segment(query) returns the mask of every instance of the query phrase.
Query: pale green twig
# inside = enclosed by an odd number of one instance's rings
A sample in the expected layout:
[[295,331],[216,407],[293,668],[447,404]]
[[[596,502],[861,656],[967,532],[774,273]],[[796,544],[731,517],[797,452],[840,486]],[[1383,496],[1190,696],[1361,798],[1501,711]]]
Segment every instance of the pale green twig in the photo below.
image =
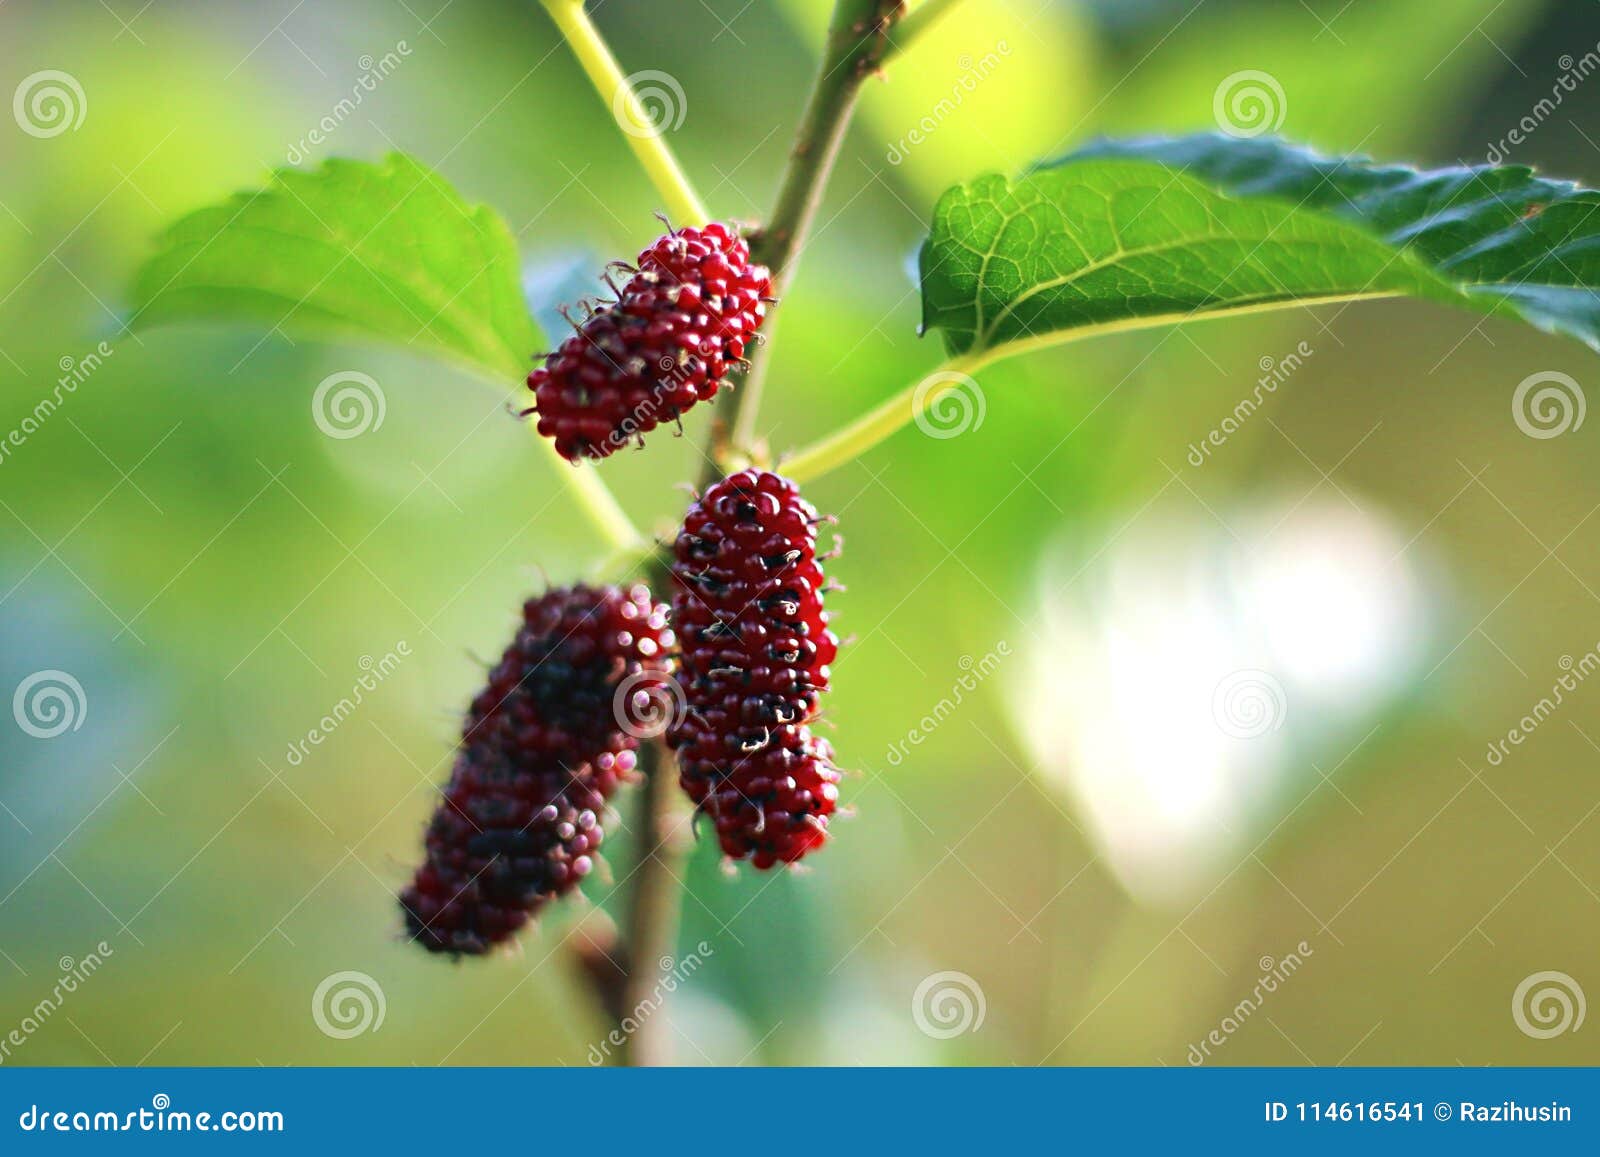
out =
[[585,11],[581,0],[541,0],[579,61],[602,100],[613,110],[630,146],[662,199],[669,218],[680,224],[702,225],[711,219],[664,138],[661,126],[650,127],[653,121]]

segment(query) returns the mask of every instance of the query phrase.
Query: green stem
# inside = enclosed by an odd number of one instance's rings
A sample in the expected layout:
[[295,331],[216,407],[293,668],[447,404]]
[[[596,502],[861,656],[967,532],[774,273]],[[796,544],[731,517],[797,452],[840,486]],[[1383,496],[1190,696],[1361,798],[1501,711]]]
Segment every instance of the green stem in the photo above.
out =
[[[646,544],[645,538],[634,525],[594,466],[586,462],[575,467],[556,454],[553,440],[537,435],[536,418],[530,415],[525,424],[558,476],[563,480],[581,509],[598,532],[610,558],[637,552]],[[504,379],[480,365],[475,367],[486,382],[503,387]],[[519,410],[527,395],[519,394],[513,406]]]
[[680,224],[703,224],[711,219],[663,137],[665,130],[645,132],[641,129],[653,121],[584,9],[582,0],[541,0],[580,62],[599,96],[616,111],[620,122],[624,116],[630,124],[623,126],[626,140],[663,200],[669,217]]
[[553,442],[541,437],[539,441],[551,448],[554,461],[565,474],[568,487],[577,503],[601,535],[605,544],[613,553],[634,550],[643,545],[644,538],[633,524],[593,465],[587,462],[571,465],[553,454]]
[[639,549],[645,541],[594,466],[587,462],[574,465],[561,458],[556,451],[552,440],[538,435],[535,417],[530,416],[524,424],[546,455],[553,469],[563,481],[580,508],[600,535],[610,558]]
[[783,474],[797,483],[812,480],[856,458],[922,415],[947,394],[963,388],[977,388],[970,375],[997,357],[992,353],[953,359],[925,375],[847,425],[782,459],[779,464]]
[[900,21],[892,42],[884,52],[882,59],[887,61],[903,53],[941,18],[954,9],[964,0],[924,0]]
[[[802,118],[774,209],[752,243],[752,259],[768,266],[773,275],[775,295],[782,298],[792,277],[797,258],[809,234],[842,143],[863,81],[878,69],[889,47],[888,30],[904,13],[903,0],[838,0],[831,20],[819,72]],[[772,342],[757,346],[750,369],[736,396],[739,400],[731,426],[733,446],[746,449],[753,441]]]

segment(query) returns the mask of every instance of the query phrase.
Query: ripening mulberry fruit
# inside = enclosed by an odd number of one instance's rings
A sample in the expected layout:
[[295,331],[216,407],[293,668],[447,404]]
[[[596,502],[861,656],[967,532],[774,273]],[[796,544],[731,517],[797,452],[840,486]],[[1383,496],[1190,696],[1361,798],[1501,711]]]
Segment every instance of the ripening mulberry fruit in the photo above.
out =
[[669,232],[639,254],[637,267],[614,301],[596,307],[528,379],[540,434],[553,439],[557,451],[569,461],[606,457],[663,422],[674,421],[700,401],[713,398],[729,368],[743,358],[747,342],[761,325],[772,286],[766,267],[751,264],[748,246],[733,229],[718,222]]
[[675,544],[673,614],[679,640],[687,710],[668,738],[678,752],[682,785],[700,809],[712,817],[724,852],[761,868],[797,860],[826,840],[827,818],[836,809],[838,775],[829,745],[809,731],[839,646],[823,606],[823,577],[816,553],[816,526],[821,520],[791,482],[772,473],[746,470],[717,483],[690,509]]
[[426,832],[426,860],[401,898],[409,934],[430,951],[476,955],[511,937],[548,900],[572,889],[590,871],[603,836],[602,817],[608,796],[634,769],[638,739],[627,730],[619,694],[644,693],[667,679],[666,657],[674,642],[665,607],[652,601],[645,586],[629,589],[577,587],[552,591],[525,604],[522,626],[471,706],[451,778]]

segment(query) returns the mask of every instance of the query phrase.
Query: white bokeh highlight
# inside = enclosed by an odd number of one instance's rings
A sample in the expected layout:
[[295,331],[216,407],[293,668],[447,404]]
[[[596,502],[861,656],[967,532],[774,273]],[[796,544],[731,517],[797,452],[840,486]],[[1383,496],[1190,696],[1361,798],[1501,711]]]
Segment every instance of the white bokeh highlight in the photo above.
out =
[[[1111,519],[1103,535],[1073,534],[1074,544],[1048,553],[1039,570],[1037,620],[1008,700],[1037,772],[1072,801],[1109,868],[1133,895],[1150,903],[1190,903],[1210,890],[1320,779],[1315,760],[1326,773],[1360,741],[1374,715],[1414,678],[1431,611],[1423,596],[1421,550],[1384,517],[1334,498],[1218,512],[1231,531],[1213,519],[1165,519],[1150,512],[1119,533],[1133,513]],[[1233,728],[1217,718],[1216,695],[1244,672],[1273,681],[1281,715],[1271,727]]]

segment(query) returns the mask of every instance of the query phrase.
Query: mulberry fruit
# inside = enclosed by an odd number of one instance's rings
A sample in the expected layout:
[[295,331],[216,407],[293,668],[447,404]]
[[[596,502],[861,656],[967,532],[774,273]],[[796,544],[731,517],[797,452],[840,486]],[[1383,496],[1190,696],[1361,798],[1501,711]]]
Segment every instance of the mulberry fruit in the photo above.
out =
[[613,301],[597,306],[526,381],[535,398],[538,433],[553,440],[558,454],[570,461],[605,457],[664,422],[677,420],[698,402],[713,398],[730,367],[743,359],[746,344],[762,323],[771,289],[771,277],[764,266],[751,264],[748,246],[731,227],[713,222],[705,227],[672,230],[639,254],[637,268]]
[[635,767],[638,739],[627,727],[621,697],[667,682],[667,654],[675,642],[664,606],[654,603],[643,585],[627,591],[580,586],[552,591],[525,604],[522,627],[470,707],[451,778],[426,832],[426,860],[400,898],[409,934],[430,951],[477,955],[514,935],[546,901],[571,890],[591,869],[603,836],[602,818],[608,797]]
[[816,552],[816,526],[821,520],[791,482],[772,473],[747,470],[716,483],[689,511],[674,547],[673,616],[680,643],[686,710],[668,739],[678,751],[682,785],[698,807],[712,817],[724,852],[762,868],[797,860],[826,840],[828,816],[836,810],[838,775],[829,745],[809,731],[839,646],[823,606],[824,580]]

